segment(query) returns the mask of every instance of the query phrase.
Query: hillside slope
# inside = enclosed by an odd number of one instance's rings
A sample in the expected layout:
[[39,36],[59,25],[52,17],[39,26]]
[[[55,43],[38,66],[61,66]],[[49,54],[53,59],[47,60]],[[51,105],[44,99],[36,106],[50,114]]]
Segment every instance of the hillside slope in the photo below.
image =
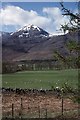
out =
[[76,50],[74,50],[70,51],[70,47],[69,49],[68,45],[71,40],[72,42],[73,40],[74,44],[78,44],[78,35],[80,38],[80,33],[76,32],[69,33],[65,35],[55,36],[50,36],[50,34],[42,29],[36,26],[32,25],[30,26],[26,26],[17,31],[13,33],[2,33],[2,53],[3,61],[13,61],[30,60],[42,60],[51,59],[55,59],[55,53],[57,52],[65,58],[70,56],[75,57],[77,57]]

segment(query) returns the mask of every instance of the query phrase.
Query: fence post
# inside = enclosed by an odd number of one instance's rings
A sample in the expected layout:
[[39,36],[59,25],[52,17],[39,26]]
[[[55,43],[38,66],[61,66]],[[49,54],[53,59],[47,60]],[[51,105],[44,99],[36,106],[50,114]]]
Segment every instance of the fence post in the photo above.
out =
[[22,108],[23,110],[22,98],[21,99],[21,120],[22,118]]
[[64,108],[63,103],[64,105],[63,101],[64,103],[63,98],[63,92],[62,94],[62,118],[63,116]]
[[45,118],[47,118],[47,107],[45,110],[46,114],[45,113]]
[[14,104],[12,102],[12,118],[14,118]]
[[40,119],[40,106],[38,106],[39,116]]

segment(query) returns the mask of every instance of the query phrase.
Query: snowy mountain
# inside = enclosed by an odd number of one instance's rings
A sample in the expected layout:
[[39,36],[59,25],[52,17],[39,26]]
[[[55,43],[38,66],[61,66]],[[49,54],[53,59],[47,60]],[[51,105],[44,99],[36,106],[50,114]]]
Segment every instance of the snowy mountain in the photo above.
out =
[[48,37],[49,35],[50,34],[37,26],[31,25],[27,25],[29,26],[24,26],[24,27],[18,30],[17,31],[10,34],[12,36],[18,36],[19,38],[22,37],[27,37],[25,38],[32,36],[37,36]]
[[50,38],[49,35],[49,33],[42,29],[36,26],[32,25],[27,25],[29,26],[24,26],[24,27],[14,32],[10,33],[5,33],[5,35],[3,31],[2,36],[2,44],[4,49],[5,47],[5,50],[3,50],[4,54],[6,53],[6,54],[11,50],[24,53],[28,53],[31,48],[36,47],[36,45],[40,44],[44,42],[48,39]]
[[[74,50],[71,54],[69,48],[67,46],[68,42],[72,40],[74,41],[78,41],[78,32],[74,32],[63,35],[57,36],[50,36],[50,34],[44,30],[40,28],[37,26],[31,25],[27,25],[29,26],[24,26],[24,27],[12,33],[10,33],[2,32],[2,49],[3,61],[13,61],[30,60],[41,60],[54,59],[55,61],[55,51],[58,51],[62,56],[66,58],[67,57],[71,56],[75,57],[76,56],[76,52]],[[1,40],[1,36],[0,38]]]

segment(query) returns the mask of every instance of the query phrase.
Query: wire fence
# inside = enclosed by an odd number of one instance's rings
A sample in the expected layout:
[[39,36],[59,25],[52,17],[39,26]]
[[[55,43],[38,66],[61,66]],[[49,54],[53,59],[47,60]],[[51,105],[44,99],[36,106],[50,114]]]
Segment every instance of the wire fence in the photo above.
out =
[[[41,102],[37,105],[33,105],[36,103],[30,100],[27,104],[26,106],[26,102],[25,104],[24,100],[21,96],[20,101],[17,106],[17,104],[15,104],[15,102],[6,107],[4,105],[5,110],[3,113],[3,118],[21,118],[19,119],[26,118],[55,118],[57,116],[63,116],[61,117],[66,116],[70,116],[68,117],[73,116],[78,117],[78,108],[76,107],[75,109],[71,109],[70,107],[65,108],[65,99],[62,97],[59,101],[60,103],[57,107],[57,109],[52,109],[48,108],[50,107],[47,103],[44,103],[46,104],[41,106],[42,101],[39,101]],[[51,107],[53,108],[55,107],[53,106]],[[55,100],[55,103],[54,104],[57,102]],[[54,102],[54,101],[50,101],[53,102]],[[7,108],[7,112],[6,110]]]

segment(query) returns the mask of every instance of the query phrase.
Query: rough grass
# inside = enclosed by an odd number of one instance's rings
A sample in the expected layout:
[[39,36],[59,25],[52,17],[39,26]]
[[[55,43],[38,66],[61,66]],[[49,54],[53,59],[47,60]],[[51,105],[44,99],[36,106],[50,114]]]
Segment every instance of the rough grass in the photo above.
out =
[[68,69],[66,70],[60,70],[56,71],[58,70],[54,71],[56,70],[50,71],[27,71],[19,72],[11,74],[3,74],[2,79],[2,85],[3,87],[7,87],[16,88],[14,87],[21,88],[34,88],[38,89],[42,88],[45,89],[51,89],[51,86],[55,86],[53,87],[59,86],[61,87],[62,86],[67,82],[68,84],[74,88],[76,87],[77,89],[78,83],[78,70],[76,69]]

